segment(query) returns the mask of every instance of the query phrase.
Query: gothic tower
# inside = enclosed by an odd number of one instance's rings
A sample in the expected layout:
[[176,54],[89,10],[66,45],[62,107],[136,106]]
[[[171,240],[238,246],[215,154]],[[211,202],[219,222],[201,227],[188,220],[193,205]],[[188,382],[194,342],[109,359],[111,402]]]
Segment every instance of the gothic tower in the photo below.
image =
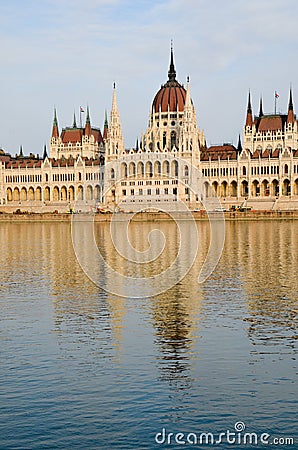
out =
[[124,143],[121,126],[120,117],[117,104],[116,93],[116,87],[114,82],[113,92],[112,107],[110,117],[110,124],[108,130],[107,128],[106,160],[108,162],[112,161],[119,158],[123,156],[124,152]]
[[141,148],[146,152],[154,152],[171,153],[173,157],[176,155],[180,157],[189,159],[198,166],[199,160],[200,146],[205,145],[204,133],[198,129],[196,119],[196,112],[190,96],[190,91],[189,80],[187,84],[187,89],[177,81],[174,60],[173,49],[171,45],[170,60],[167,82],[161,87],[154,97],[150,114],[149,127],[142,137],[141,144]]

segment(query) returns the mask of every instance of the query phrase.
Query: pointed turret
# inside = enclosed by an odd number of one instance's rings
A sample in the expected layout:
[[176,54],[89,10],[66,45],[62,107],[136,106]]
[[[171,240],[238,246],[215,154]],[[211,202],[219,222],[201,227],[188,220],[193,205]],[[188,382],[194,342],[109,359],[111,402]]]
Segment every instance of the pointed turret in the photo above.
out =
[[87,106],[86,122],[85,127],[85,135],[89,136],[91,133],[91,125],[90,121],[89,106]]
[[174,81],[176,78],[176,72],[174,64],[173,47],[172,41],[171,43],[171,47],[170,60],[170,64],[168,74],[169,81]]
[[193,112],[194,112],[192,103],[191,101],[190,88],[189,75],[187,78],[187,85],[185,101],[184,110],[183,121],[186,128],[190,130],[192,128],[191,124],[193,123]]
[[44,145],[43,158],[42,159],[44,160],[48,157],[47,152],[46,144]]
[[259,113],[259,117],[261,117],[265,114],[263,114],[263,110],[262,95],[260,98]]
[[73,125],[73,128],[77,128],[76,120],[76,116],[74,111]]
[[121,126],[120,117],[117,104],[116,91],[116,86],[114,82],[113,86],[113,90],[112,107],[110,117],[110,126],[108,132],[108,158],[115,159],[122,155],[124,151],[124,143],[123,139]]
[[140,150],[139,149],[139,142],[137,138],[136,143],[136,151]]
[[252,114],[251,99],[250,92],[249,90],[248,99],[247,111],[246,120],[246,126],[252,127],[253,121]]
[[21,157],[25,156],[23,154],[23,149],[21,144],[20,148],[19,157],[23,158]]
[[294,122],[294,113],[292,97],[292,90],[290,87],[289,102],[288,107],[288,111],[287,122],[293,124]]
[[57,139],[58,139],[59,135],[58,124],[56,110],[56,108],[54,108],[54,117],[53,121],[52,136],[50,137]]
[[119,114],[118,109],[117,103],[116,90],[116,84],[114,81],[113,85],[113,89],[112,104],[111,114],[117,115]]
[[190,94],[190,86],[189,75],[187,78],[187,86],[185,102],[184,109],[185,112],[185,109],[190,108],[192,109],[192,106]]
[[108,127],[109,129],[108,125],[107,112],[105,109],[105,118],[104,123],[103,136],[103,140],[106,141],[108,134]]
[[241,153],[242,149],[242,146],[240,134],[239,133],[237,148],[237,152],[240,153]]

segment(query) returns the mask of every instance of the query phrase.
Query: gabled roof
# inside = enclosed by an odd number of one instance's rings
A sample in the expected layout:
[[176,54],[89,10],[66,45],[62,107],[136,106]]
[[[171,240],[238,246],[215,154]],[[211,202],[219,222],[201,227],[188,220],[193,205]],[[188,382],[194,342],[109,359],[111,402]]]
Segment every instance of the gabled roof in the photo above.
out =
[[268,158],[270,155],[270,151],[268,149],[264,149],[266,150],[262,153],[261,157],[264,158]]

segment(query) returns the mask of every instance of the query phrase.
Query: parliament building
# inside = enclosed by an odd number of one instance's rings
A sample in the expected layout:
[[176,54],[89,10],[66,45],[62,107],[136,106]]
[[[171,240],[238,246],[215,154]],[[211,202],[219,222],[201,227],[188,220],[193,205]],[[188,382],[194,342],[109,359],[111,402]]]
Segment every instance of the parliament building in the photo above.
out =
[[[189,78],[185,87],[177,80],[173,52],[171,48],[168,78],[153,98],[150,112],[149,125],[134,148],[129,149],[125,147],[117,101],[115,83],[113,88],[112,103],[109,122],[105,117],[103,131],[91,124],[89,109],[87,108],[85,125],[77,126],[75,116],[72,126],[60,130],[55,109],[48,155],[45,147],[42,158],[34,155],[24,156],[22,150],[14,157],[0,149],[0,211],[56,212],[108,210],[113,211],[121,210],[130,211],[145,207],[161,208],[166,204],[169,210],[174,209],[178,201],[183,202],[192,210],[204,209],[204,199],[216,195],[227,210],[233,205],[246,205],[256,209],[276,210],[281,209],[298,209],[298,138],[297,121],[294,111],[291,88],[289,94],[288,109],[286,113],[264,114],[261,98],[258,114],[253,114],[249,92],[243,136],[239,138],[237,147],[229,143],[208,147],[204,133],[198,126],[195,107],[191,97]],[[193,175],[202,174],[199,191],[193,186]]]

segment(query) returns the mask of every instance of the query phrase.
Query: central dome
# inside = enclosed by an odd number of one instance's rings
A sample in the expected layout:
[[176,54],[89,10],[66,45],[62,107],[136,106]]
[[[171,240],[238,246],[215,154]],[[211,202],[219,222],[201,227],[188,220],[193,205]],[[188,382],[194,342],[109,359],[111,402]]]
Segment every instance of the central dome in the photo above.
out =
[[174,65],[173,56],[173,51],[171,47],[171,56],[170,65],[168,73],[168,80],[160,89],[156,94],[153,101],[152,106],[152,112],[158,113],[159,111],[164,112],[169,112],[184,111],[184,108],[186,96],[186,91],[184,87],[176,80],[176,73]]

